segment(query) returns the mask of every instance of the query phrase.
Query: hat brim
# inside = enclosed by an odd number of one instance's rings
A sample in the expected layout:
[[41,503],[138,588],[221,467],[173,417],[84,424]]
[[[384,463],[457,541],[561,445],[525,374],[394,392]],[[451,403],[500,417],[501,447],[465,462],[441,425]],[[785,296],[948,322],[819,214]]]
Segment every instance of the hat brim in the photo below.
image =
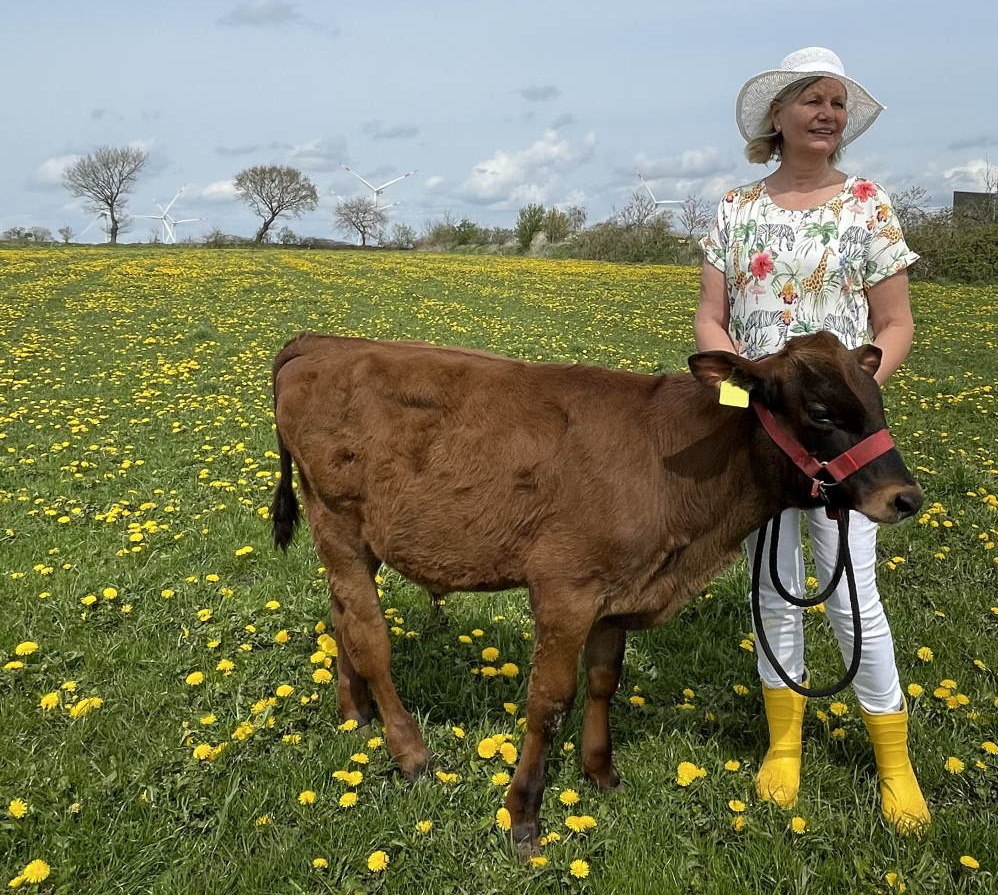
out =
[[792,83],[811,77],[828,77],[840,81],[847,89],[847,125],[843,132],[841,146],[850,143],[870,127],[885,107],[857,82],[839,73],[825,70],[806,71],[769,70],[750,78],[741,89],[736,100],[736,119],[740,133],[747,142],[765,134],[763,127],[772,100],[784,89]]

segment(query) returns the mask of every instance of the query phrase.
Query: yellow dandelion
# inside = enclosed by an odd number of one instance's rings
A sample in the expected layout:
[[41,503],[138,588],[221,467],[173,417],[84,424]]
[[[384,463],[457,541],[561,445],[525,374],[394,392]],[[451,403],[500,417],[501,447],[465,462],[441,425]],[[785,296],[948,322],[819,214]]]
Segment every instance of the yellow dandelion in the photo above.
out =
[[516,763],[518,755],[516,747],[511,742],[504,742],[499,747],[499,752],[503,760],[508,764],[512,765]]
[[31,884],[39,884],[48,878],[51,871],[50,866],[43,860],[36,859],[29,862],[21,872],[20,876],[27,882]]
[[924,693],[924,687],[916,683],[910,683],[907,688],[907,693],[914,698],[920,698]]
[[803,817],[795,816],[791,819],[790,828],[794,833],[799,835],[805,833],[807,826],[807,822]]
[[496,811],[495,819],[496,825],[502,830],[507,831],[511,830],[511,816],[508,810],[504,807]]
[[998,755],[998,744],[992,741],[986,741],[981,744],[982,750],[991,755]]
[[478,743],[477,750],[477,754],[484,759],[491,759],[497,754],[499,747],[494,738],[489,737],[482,740]]
[[499,658],[500,652],[496,647],[487,647],[481,651],[481,657],[484,661],[493,662]]
[[72,718],[76,719],[84,716],[93,710],[100,708],[103,704],[103,698],[92,696],[80,700],[69,708],[69,713]]
[[185,683],[190,686],[197,686],[203,683],[205,678],[203,673],[199,671],[196,671],[189,674],[185,679]]
[[590,872],[589,864],[586,861],[578,859],[571,862],[570,867],[570,872],[573,877],[580,878],[584,878],[588,876]]
[[265,814],[260,816],[255,820],[255,826],[260,827],[266,826],[271,824],[271,818],[269,814]]
[[577,803],[580,798],[577,792],[572,789],[568,789],[561,792],[559,796],[559,801],[565,805],[571,805]]
[[349,719],[337,726],[339,730],[347,732],[355,730],[359,725],[357,720],[353,719]]
[[746,809],[746,804],[739,800],[729,800],[728,805],[729,809],[733,812],[738,813],[744,812]]
[[380,872],[386,869],[390,862],[390,858],[386,852],[381,850],[377,850],[370,855],[367,860],[368,869],[373,872]]
[[430,820],[422,820],[417,822],[415,826],[416,831],[424,835],[428,834],[433,829],[433,822]]
[[45,711],[50,711],[54,709],[59,705],[60,699],[60,695],[58,691],[53,691],[42,696],[39,702],[39,707]]
[[707,775],[706,770],[697,766],[691,762],[683,762],[678,765],[677,770],[676,782],[679,786],[686,787],[690,785],[693,781]]
[[14,651],[16,656],[26,656],[35,653],[39,648],[38,643],[33,641],[25,641],[20,643],[16,646]]
[[543,868],[549,863],[549,859],[545,856],[534,856],[529,859],[530,866],[537,868]]
[[978,861],[974,857],[967,855],[963,855],[960,859],[960,864],[966,868],[973,870],[979,869],[980,865]]
[[357,793],[353,791],[342,794],[338,801],[339,806],[345,808],[351,808],[356,805],[359,797]]
[[312,864],[313,868],[318,869],[324,869],[328,867],[328,860],[322,857],[317,857],[312,860]]
[[944,767],[946,771],[955,774],[961,774],[965,769],[965,765],[963,761],[956,757],[950,756],[946,761]]
[[731,819],[730,824],[733,830],[740,833],[746,827],[747,823],[746,817],[742,814],[736,814]]
[[490,776],[490,781],[493,785],[502,786],[508,784],[511,778],[509,774],[505,772],[498,772]]
[[917,658],[923,662],[928,663],[932,662],[934,658],[934,654],[931,648],[924,646],[918,649],[916,653]]
[[724,765],[724,769],[732,772],[740,770],[741,765],[740,761],[731,759],[725,762]]
[[325,668],[319,668],[312,672],[312,679],[314,683],[321,684],[327,684],[331,682],[334,676]]
[[451,728],[453,733],[456,738],[461,739],[465,738],[466,735],[464,730],[459,727],[455,726]]
[[310,805],[316,803],[317,796],[315,792],[311,790],[304,790],[298,794],[298,802],[302,805]]
[[8,803],[7,811],[8,815],[15,819],[21,819],[28,813],[29,805],[23,799],[15,798]]

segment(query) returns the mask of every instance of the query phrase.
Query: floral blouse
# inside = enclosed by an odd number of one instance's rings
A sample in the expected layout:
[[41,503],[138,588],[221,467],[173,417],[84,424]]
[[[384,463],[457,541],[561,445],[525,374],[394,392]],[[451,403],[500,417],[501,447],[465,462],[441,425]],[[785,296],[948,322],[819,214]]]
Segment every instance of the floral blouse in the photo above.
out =
[[831,331],[850,349],[870,341],[867,288],[911,265],[919,256],[907,246],[887,193],[877,183],[855,176],[847,179],[840,193],[817,207],[804,210],[785,210],[771,201],[763,180],[731,190],[722,199],[709,232],[700,243],[707,261],[726,275],[730,313],[729,332],[738,354],[753,359],[779,351],[790,337],[821,331]]

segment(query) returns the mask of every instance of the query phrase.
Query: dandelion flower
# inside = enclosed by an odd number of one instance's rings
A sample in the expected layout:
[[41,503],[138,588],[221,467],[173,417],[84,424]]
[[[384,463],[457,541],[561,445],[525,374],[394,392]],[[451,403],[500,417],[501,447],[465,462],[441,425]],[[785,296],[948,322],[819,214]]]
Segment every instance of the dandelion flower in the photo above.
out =
[[691,762],[683,762],[678,765],[676,781],[679,786],[685,787],[690,785],[694,780],[707,775],[706,770],[697,766]]
[[589,864],[586,861],[578,859],[571,862],[570,867],[570,872],[573,877],[580,878],[584,878],[588,876],[590,872]]
[[729,809],[733,812],[738,813],[744,812],[746,809],[745,803],[739,800],[729,800],[728,805]]
[[912,696],[914,698],[920,698],[924,693],[924,687],[916,683],[910,683],[907,688],[908,695]]
[[795,816],[791,819],[790,826],[791,830],[796,834],[800,835],[806,831],[807,823],[803,817]]
[[970,855],[963,855],[960,859],[961,865],[972,870],[977,870],[980,866],[978,861]]
[[101,593],[104,599],[108,600],[112,600],[117,598],[119,592],[116,588],[112,587],[104,587]]
[[495,816],[496,824],[501,830],[508,831],[511,829],[511,816],[508,810],[504,806],[503,808],[498,809]]
[[575,815],[570,815],[565,822],[566,826],[574,832],[585,833],[592,829],[596,828],[597,824],[596,820],[591,816],[585,815],[581,816]]
[[196,671],[189,674],[185,679],[185,683],[190,686],[197,686],[202,684],[205,678],[203,673],[199,671]]
[[459,739],[463,739],[466,735],[464,730],[460,727],[454,726],[452,728],[452,732],[455,737]]
[[841,717],[848,713],[848,707],[845,703],[839,702],[833,702],[829,707],[829,711],[836,716]]
[[724,767],[725,770],[734,772],[739,770],[741,766],[741,762],[733,759],[725,762]]
[[9,816],[15,819],[21,819],[28,813],[29,807],[27,803],[23,800],[15,797],[9,804],[7,808],[7,812]]
[[269,814],[265,814],[260,816],[255,820],[255,826],[260,827],[266,826],[271,824],[271,818]]
[[333,676],[326,668],[319,668],[312,672],[312,679],[314,683],[321,684],[327,684],[332,681]]
[[477,748],[477,754],[484,759],[491,759],[497,754],[499,746],[493,738],[487,738],[479,741]]
[[530,865],[535,868],[543,868],[548,864],[549,860],[546,856],[534,856],[529,859]]
[[276,633],[274,637],[274,641],[279,644],[287,644],[290,640],[290,636],[287,630],[282,629]]
[[747,826],[747,820],[743,814],[736,814],[731,818],[730,825],[737,832],[741,832]]
[[338,725],[338,729],[342,731],[347,732],[355,730],[359,725],[357,720],[353,719],[349,719]]
[[328,860],[322,857],[317,857],[312,860],[312,864],[313,868],[318,869],[324,869],[328,867]]
[[422,820],[417,822],[415,826],[416,831],[424,835],[428,834],[432,829],[434,823],[430,820]]
[[994,755],[998,755],[998,744],[992,741],[986,741],[981,744],[982,750],[989,754]]
[[381,747],[384,741],[381,737],[373,737],[368,739],[366,743],[367,748],[374,750]]
[[435,774],[438,780],[445,784],[451,784],[456,783],[459,779],[459,775],[455,773],[451,773],[442,771],[437,771]]
[[895,889],[900,892],[904,892],[906,889],[906,884],[902,882],[898,873],[894,871],[890,871],[885,874],[885,880],[890,888]]
[[580,798],[577,792],[571,789],[568,789],[561,792],[559,796],[559,801],[565,805],[571,805],[577,803]]
[[946,761],[944,766],[946,771],[955,774],[961,774],[965,769],[965,765],[963,761],[956,757],[950,756]]
[[39,706],[45,711],[51,711],[59,705],[60,695],[58,691],[53,691],[42,696],[39,702]]
[[351,755],[350,760],[356,763],[361,764],[369,764],[369,757],[364,753],[359,752]]
[[629,697],[630,704],[639,707],[645,705],[646,701],[644,697],[637,695],[633,695]]
[[298,796],[298,802],[303,805],[310,805],[315,803],[317,797],[315,792],[311,790],[304,790]]
[[932,662],[934,658],[934,654],[930,647],[923,646],[918,649],[916,653],[917,658],[923,662],[928,663]]
[[490,777],[490,781],[493,785],[502,786],[508,784],[510,781],[510,775],[505,772],[499,772],[494,774]]
[[511,765],[516,763],[518,755],[516,747],[512,743],[504,742],[499,747],[499,752],[502,758],[506,763]]
[[370,871],[375,872],[380,872],[386,869],[390,861],[388,854],[381,850],[377,850],[368,857],[367,865]]
[[39,648],[38,643],[33,641],[25,641],[20,643],[16,646],[14,651],[17,656],[26,656],[35,653]]
[[69,713],[72,718],[76,719],[84,716],[94,709],[100,708],[103,704],[103,698],[92,696],[80,700],[69,708]]
[[352,791],[342,794],[338,801],[339,806],[345,808],[351,808],[356,805],[359,798],[357,792]]
[[735,694],[741,696],[749,695],[749,688],[742,684],[735,684],[732,689]]
[[295,692],[294,687],[290,685],[284,684],[277,687],[275,691],[275,695],[281,698],[285,698],[291,695]]

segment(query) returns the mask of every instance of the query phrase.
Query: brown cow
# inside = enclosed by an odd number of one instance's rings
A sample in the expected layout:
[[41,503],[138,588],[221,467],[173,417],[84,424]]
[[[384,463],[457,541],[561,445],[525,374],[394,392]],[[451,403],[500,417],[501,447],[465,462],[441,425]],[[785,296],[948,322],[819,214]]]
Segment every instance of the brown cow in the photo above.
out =
[[[880,392],[872,376],[880,362],[880,350],[868,345],[848,352],[833,335],[822,333],[792,340],[782,352],[754,363],[722,351],[691,356],[692,375],[651,376],[584,366],[529,363],[467,350],[304,334],[286,345],[274,362],[274,390],[282,475],[272,504],[275,542],[286,550],[299,512],[292,485],[292,456],[297,464],[308,520],[330,584],[331,618],[339,642],[338,697],[343,716],[367,723],[378,705],[390,750],[407,777],[419,774],[431,760],[417,727],[397,695],[390,672],[390,646],[373,576],[382,561],[434,593],[528,587],[536,631],[522,754],[506,800],[514,838],[526,851],[536,845],[546,752],[576,693],[578,656],[584,648],[587,690],[581,749],[583,771],[602,789],[617,787],[608,723],[609,703],[619,684],[626,630],[650,627],[669,618],[731,560],[748,534],[785,507],[815,506],[810,481],[773,444],[752,412],[718,405],[718,383],[732,376],[749,388],[815,456],[828,460],[885,425]],[[894,448],[829,491],[836,505],[855,508],[876,521],[893,522],[918,510],[922,494]]]

